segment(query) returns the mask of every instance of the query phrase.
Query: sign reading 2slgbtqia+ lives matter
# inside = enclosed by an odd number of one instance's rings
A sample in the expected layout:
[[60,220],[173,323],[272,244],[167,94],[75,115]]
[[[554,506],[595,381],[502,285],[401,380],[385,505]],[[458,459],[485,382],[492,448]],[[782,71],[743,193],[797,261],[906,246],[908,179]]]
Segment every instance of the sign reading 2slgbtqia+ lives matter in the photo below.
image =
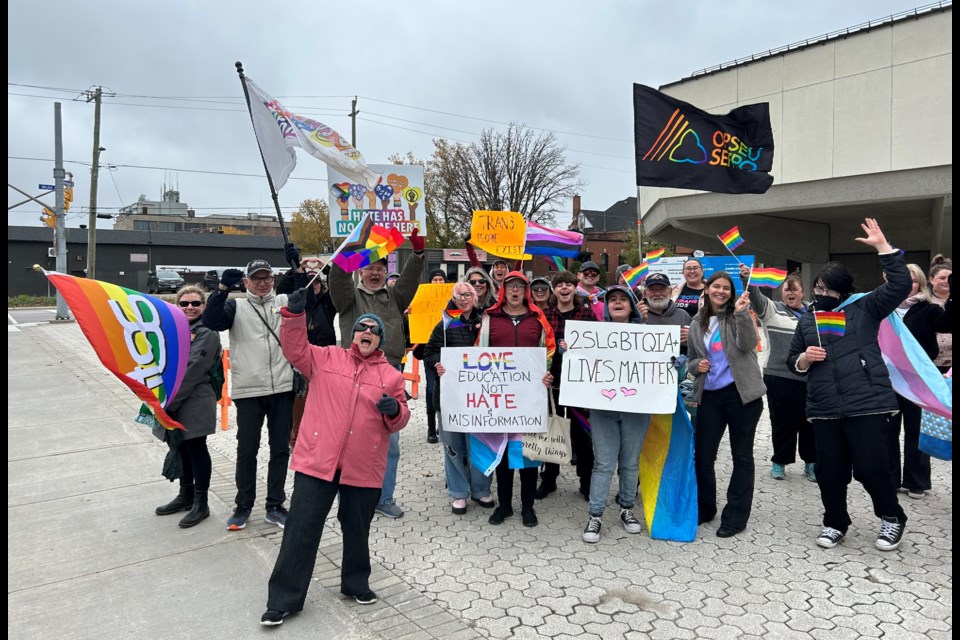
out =
[[651,326],[622,323],[601,323],[577,321],[568,321],[565,326],[565,339],[568,351],[564,352],[560,385],[560,403],[569,406],[634,413],[673,414],[676,408],[678,382],[676,369],[671,359],[679,354],[680,339],[678,326]]
[[503,433],[545,432],[548,428],[547,387],[542,383],[546,372],[546,349],[539,347],[511,347],[507,348],[485,347],[441,348],[441,363],[446,371],[440,378],[442,429],[452,432]]

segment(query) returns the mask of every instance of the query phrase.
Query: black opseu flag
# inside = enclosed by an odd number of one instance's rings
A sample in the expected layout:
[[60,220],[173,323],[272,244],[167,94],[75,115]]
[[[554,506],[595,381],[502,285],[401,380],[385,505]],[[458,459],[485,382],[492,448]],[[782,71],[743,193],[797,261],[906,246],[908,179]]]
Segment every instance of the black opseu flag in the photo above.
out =
[[733,194],[766,192],[774,180],[769,172],[772,167],[774,143],[767,102],[737,107],[725,115],[714,115],[644,85],[634,84],[636,172],[637,185],[691,189]]

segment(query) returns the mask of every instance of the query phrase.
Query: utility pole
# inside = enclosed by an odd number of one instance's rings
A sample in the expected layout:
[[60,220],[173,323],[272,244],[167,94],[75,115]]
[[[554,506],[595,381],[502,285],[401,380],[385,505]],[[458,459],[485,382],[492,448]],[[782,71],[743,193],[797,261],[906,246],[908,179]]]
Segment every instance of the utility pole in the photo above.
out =
[[[67,274],[67,254],[64,203],[64,176],[62,138],[61,105],[58,101],[54,103],[55,118],[55,165],[54,169],[55,187],[55,202],[56,222],[55,229],[56,261],[56,272]],[[70,320],[69,309],[63,296],[58,290],[56,298],[56,320]]]
[[95,101],[95,116],[93,142],[93,152],[91,172],[88,230],[87,277],[92,279],[96,278],[96,244],[97,198],[99,159],[101,149],[99,140],[100,134],[100,123],[102,87],[98,86],[85,92],[88,102]]
[[356,117],[359,113],[356,108],[357,104],[357,96],[355,96],[352,101],[350,117],[351,117],[351,142],[352,146],[356,149],[357,148],[356,139]]

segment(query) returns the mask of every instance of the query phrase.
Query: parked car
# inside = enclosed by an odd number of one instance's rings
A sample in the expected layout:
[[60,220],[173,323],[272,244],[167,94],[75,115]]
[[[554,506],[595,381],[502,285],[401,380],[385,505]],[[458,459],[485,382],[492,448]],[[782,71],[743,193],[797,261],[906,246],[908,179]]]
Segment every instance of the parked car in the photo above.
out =
[[185,280],[177,272],[168,270],[159,270],[149,276],[147,287],[147,292],[152,294],[167,293],[174,293],[185,285]]

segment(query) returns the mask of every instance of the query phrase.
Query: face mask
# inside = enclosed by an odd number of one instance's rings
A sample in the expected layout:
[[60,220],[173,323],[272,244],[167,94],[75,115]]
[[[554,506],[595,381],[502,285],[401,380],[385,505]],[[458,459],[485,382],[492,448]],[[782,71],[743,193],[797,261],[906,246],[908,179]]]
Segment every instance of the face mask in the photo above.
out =
[[828,296],[815,295],[815,306],[818,311],[831,311],[840,305],[841,301],[839,298]]

